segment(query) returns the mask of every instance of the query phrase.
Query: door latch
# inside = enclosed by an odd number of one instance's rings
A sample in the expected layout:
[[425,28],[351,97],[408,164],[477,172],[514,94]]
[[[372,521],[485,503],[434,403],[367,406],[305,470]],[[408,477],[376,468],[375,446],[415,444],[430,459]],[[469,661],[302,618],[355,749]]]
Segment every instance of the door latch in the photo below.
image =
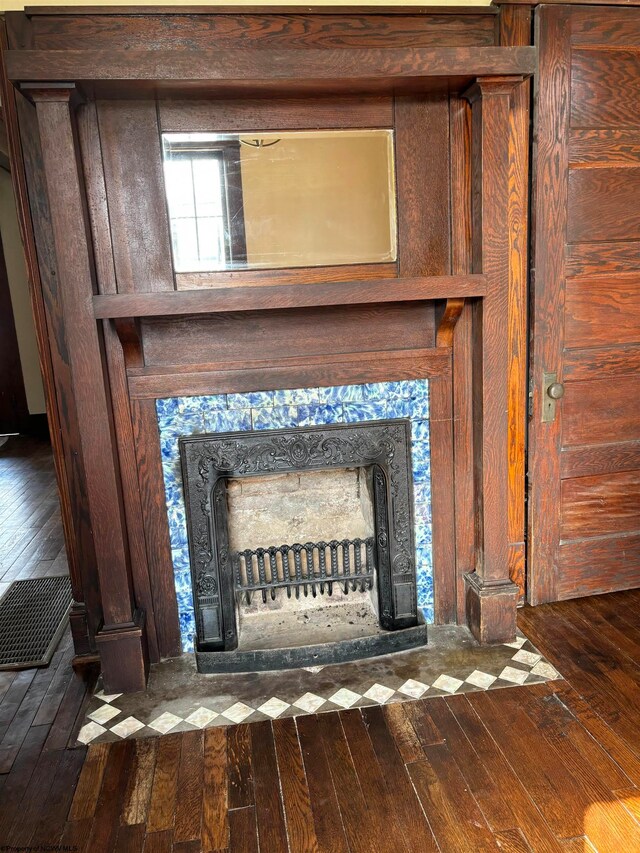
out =
[[556,412],[556,404],[564,395],[564,385],[557,381],[557,373],[545,373],[543,375],[542,402],[542,423],[550,423],[555,420]]

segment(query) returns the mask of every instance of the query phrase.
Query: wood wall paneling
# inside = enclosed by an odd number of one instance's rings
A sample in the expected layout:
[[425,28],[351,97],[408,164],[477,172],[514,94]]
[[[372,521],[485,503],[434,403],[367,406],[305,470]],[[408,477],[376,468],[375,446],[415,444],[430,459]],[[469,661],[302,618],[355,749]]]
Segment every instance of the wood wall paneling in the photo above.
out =
[[305,98],[293,98],[202,100],[161,100],[158,104],[159,121],[162,132],[241,132],[259,129],[289,130],[349,127],[353,128],[368,127],[381,128],[393,126],[393,102],[391,97],[343,96],[339,97],[320,97],[313,100],[312,104]]
[[131,396],[142,399],[172,396],[238,392],[300,387],[312,387],[330,384],[359,384],[367,382],[398,381],[409,379],[437,378],[447,371],[451,354],[444,348],[333,354],[286,358],[275,363],[271,360],[246,360],[234,362],[187,365],[178,370],[175,366],[134,369],[129,370],[129,385]]
[[303,49],[352,47],[361,48],[398,46],[422,47],[446,45],[494,45],[494,19],[492,15],[457,14],[402,15],[366,14],[355,11],[348,19],[324,9],[322,15],[275,14],[246,14],[240,11],[235,14],[211,16],[175,15],[169,32],[162,18],[154,16],[73,17],[52,15],[33,18],[33,45],[39,49],[60,50],[77,48],[79,38],[87,49],[104,49],[112,46],[124,49],[136,49],[143,43],[151,50],[178,49],[189,50],[214,47],[283,46]]
[[162,158],[155,101],[98,101],[97,106],[118,293],[167,291],[174,290],[173,266],[162,167]]
[[206,363],[212,361],[242,361],[248,352],[263,359],[277,361],[283,357],[322,355],[327,350],[327,341],[331,341],[331,352],[335,354],[361,351],[418,349],[434,340],[433,310],[416,302],[389,306],[375,306],[326,309],[297,309],[173,319],[143,320],[142,325],[145,363],[150,366]]

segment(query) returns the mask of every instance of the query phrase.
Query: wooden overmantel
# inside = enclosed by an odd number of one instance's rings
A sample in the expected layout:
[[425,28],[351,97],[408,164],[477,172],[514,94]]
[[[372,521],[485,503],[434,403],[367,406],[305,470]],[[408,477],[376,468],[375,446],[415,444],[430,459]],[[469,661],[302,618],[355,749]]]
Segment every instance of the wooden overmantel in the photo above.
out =
[[[43,360],[74,591],[73,633],[78,655],[100,654],[106,692],[143,689],[150,661],[179,653],[179,634],[162,491],[155,405],[156,397],[290,387],[328,377],[341,383],[425,377],[432,379],[431,425],[437,620],[443,622],[466,621],[481,642],[513,640],[522,548],[522,499],[523,334],[527,190],[527,85],[536,61],[527,33],[528,11],[505,7],[496,28],[496,10],[242,8],[206,10],[104,9],[41,9],[7,14],[4,52],[6,109]],[[393,126],[397,132],[400,235],[400,262],[385,269],[351,268],[222,276],[203,286],[177,281],[171,266],[164,209],[158,129],[203,128],[214,116],[229,130],[256,122],[271,127]],[[238,356],[238,346],[264,321],[277,329],[307,329],[310,352]],[[350,344],[331,352],[313,351],[313,324],[340,330]],[[214,354],[205,356],[200,341],[222,341]]]

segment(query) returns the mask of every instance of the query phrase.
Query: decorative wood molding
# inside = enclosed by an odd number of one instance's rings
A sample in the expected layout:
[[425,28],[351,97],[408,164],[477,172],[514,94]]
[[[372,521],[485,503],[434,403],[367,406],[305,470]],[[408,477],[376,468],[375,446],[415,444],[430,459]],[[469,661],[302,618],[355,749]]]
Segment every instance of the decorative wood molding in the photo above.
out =
[[509,288],[514,272],[510,265],[511,250],[509,229],[510,135],[513,92],[522,79],[491,77],[478,79],[466,95],[472,104],[473,268],[487,276],[487,295],[474,306],[474,447],[476,473],[477,551],[475,572],[467,575],[467,617],[470,628],[480,642],[507,642],[515,637],[518,588],[509,578],[510,553],[508,515],[509,492],[508,397],[509,379],[509,349],[508,312]]
[[486,293],[486,282],[482,275],[469,276],[444,276],[384,279],[368,281],[318,283],[302,285],[266,285],[258,283],[226,288],[214,288],[201,290],[140,294],[99,295],[93,297],[94,315],[97,319],[110,319],[132,317],[153,317],[311,307],[417,301],[450,298],[479,297]]
[[[91,253],[72,117],[72,102],[76,94],[73,86],[48,89],[43,86],[33,92],[39,131],[53,237],[57,261],[58,294],[63,326],[67,329],[66,344],[80,429],[80,448],[86,480],[86,511],[90,512],[104,623],[96,638],[99,644],[102,634],[108,634],[111,655],[103,656],[103,675],[113,690],[143,689],[146,680],[148,657],[143,612],[136,615],[139,631],[133,636],[129,630],[135,620],[130,561],[119,476],[119,465],[111,431],[112,402],[108,395],[101,343],[96,322],[92,314],[90,296],[93,290]],[[128,634],[120,652],[118,642],[112,642],[120,630]],[[138,681],[133,681],[133,674],[143,675]]]
[[449,298],[447,300],[436,330],[436,347],[452,347],[455,327],[462,313],[465,303],[465,298]]
[[142,48],[129,50],[6,50],[5,57],[8,80],[22,83],[46,81],[66,83],[70,80],[95,83],[104,82],[169,81],[173,84],[206,84],[207,91],[238,90],[264,91],[279,90],[306,90],[315,94],[328,88],[332,91],[352,88],[356,83],[362,91],[397,91],[412,85],[421,91],[431,78],[473,78],[485,75],[531,75],[535,72],[536,52],[534,47],[432,47],[434,48],[312,49],[305,50],[265,48],[188,51],[180,50],[150,51]]

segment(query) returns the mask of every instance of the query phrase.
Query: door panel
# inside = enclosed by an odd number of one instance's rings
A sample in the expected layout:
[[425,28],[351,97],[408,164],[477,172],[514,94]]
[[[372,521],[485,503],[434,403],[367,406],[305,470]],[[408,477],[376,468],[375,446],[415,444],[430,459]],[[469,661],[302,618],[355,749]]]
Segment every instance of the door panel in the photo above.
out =
[[568,243],[577,243],[596,241],[615,241],[638,240],[640,236],[640,208],[637,201],[640,196],[640,168],[633,167],[611,168],[572,168],[570,163],[568,211]]
[[[529,597],[532,604],[640,586],[640,109],[640,8],[541,6],[536,10],[540,68],[537,97],[537,156],[534,167],[535,240],[534,244],[533,341],[531,364],[533,407],[529,428]],[[565,389],[552,420],[544,416],[544,374],[554,374]]]
[[616,276],[608,275],[589,277],[568,277],[566,281],[565,322],[565,347],[570,348],[593,348],[599,341],[606,347],[614,340],[618,343],[632,343],[637,341],[640,324],[640,273]]
[[[638,74],[638,51],[620,49],[608,50],[591,47],[586,49],[573,48],[571,59],[571,127],[588,127],[592,128],[638,126],[638,102],[640,98],[640,78]],[[576,33],[571,41],[576,42]]]

